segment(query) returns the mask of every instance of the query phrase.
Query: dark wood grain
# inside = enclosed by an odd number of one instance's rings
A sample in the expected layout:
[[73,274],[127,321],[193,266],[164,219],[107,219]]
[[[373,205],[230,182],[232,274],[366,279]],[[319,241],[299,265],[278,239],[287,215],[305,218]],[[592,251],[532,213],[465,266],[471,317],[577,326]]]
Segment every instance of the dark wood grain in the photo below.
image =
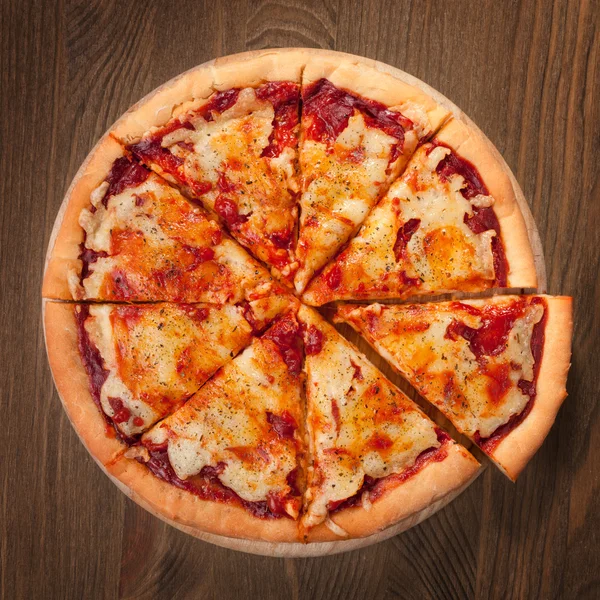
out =
[[[600,363],[598,356],[600,313],[600,185],[598,159],[600,144],[600,7],[597,1],[413,1],[198,1],[156,2],[3,0],[0,15],[0,199],[0,294],[0,356],[2,360],[0,462],[0,598],[303,598],[336,599],[373,598],[600,598]],[[441,91],[468,113],[504,154],[528,197],[545,247],[550,292],[575,295],[575,338],[569,397],[548,439],[515,486],[490,467],[462,496],[428,521],[398,537],[368,549],[321,559],[271,559],[232,552],[199,542],[153,518],[124,497],[93,464],[67,422],[54,389],[44,353],[39,298],[43,259],[54,216],[70,180],[96,139],[132,103],[169,78],[212,57],[250,49],[288,46],[322,47],[366,55],[404,69]]]

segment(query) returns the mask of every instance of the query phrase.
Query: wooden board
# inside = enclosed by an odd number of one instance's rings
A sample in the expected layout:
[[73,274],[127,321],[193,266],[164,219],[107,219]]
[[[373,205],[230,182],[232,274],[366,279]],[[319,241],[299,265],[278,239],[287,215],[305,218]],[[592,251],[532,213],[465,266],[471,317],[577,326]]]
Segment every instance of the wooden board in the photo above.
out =
[[[219,1],[195,0],[128,2],[113,0],[6,0],[0,3],[0,172],[0,330],[2,435],[0,441],[0,598],[91,598],[151,600],[359,599],[420,599],[595,598],[600,594],[600,413],[598,409],[600,312],[599,248],[600,176],[595,158],[600,131],[600,3],[596,0],[514,0],[398,1],[387,0]],[[69,424],[53,386],[43,344],[39,297],[44,256],[55,216],[71,179],[97,139],[131,104],[167,79],[212,57],[263,47],[308,46],[358,53],[400,67],[434,86],[466,111],[498,147],[518,178],[537,222],[545,252],[549,293],[575,296],[574,354],[566,401],[547,440],[515,485],[490,467],[456,500],[418,526],[376,545],[340,555],[299,559],[269,558],[231,551],[193,538],[158,520],[121,494],[89,457]]]
[[[356,55],[322,50],[288,48],[275,50],[247,52],[206,62],[170,80],[146,96],[132,107],[109,129],[92,150],[80,168],[66,194],[56,219],[50,238],[46,257],[45,270],[75,185],[87,172],[89,163],[106,137],[131,115],[136,116],[139,110],[151,106],[153,115],[159,109],[170,115],[168,107],[173,100],[180,103],[180,99],[170,91],[189,79],[189,75],[198,73],[227,61],[246,61],[266,54],[291,55],[305,54],[306,58],[315,57],[348,59],[390,74],[400,80],[421,89],[450,111],[458,119],[481,135],[511,178],[519,206],[524,216],[531,245],[534,250],[534,256],[539,285],[537,290],[544,293],[546,289],[546,273],[539,234],[523,193],[509,167],[490,141],[460,109],[440,93],[416,78],[394,67]],[[285,557],[298,557],[319,556],[349,551],[368,546],[390,538],[418,524],[445,506],[460,494],[481,471],[459,490],[439,499],[421,511],[377,533],[364,538],[307,544],[295,543],[274,543],[225,537],[205,532],[198,528],[187,526],[165,517],[150,508],[146,502],[116,478],[106,473],[117,486],[133,500],[148,511],[181,530],[200,539],[223,547],[255,554]],[[407,385],[400,376],[391,373],[389,366],[384,367],[381,357],[348,328],[337,328],[354,343],[400,387],[406,390]],[[458,433],[438,411],[420,402],[426,412],[471,450],[476,451],[473,444]],[[437,297],[479,297],[494,294],[493,289],[477,294],[450,294]],[[481,452],[476,452],[481,463],[488,464]],[[325,308],[321,311],[326,317],[330,309]],[[425,297],[418,301],[428,301],[433,297]],[[506,291],[536,291],[519,289]],[[104,467],[97,461],[105,473]],[[165,100],[166,93],[169,99]]]

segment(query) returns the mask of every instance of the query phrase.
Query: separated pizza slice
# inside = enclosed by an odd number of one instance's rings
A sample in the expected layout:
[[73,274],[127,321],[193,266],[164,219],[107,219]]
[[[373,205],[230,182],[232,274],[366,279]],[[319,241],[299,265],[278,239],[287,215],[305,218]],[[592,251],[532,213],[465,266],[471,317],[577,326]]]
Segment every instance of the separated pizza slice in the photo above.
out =
[[318,305],[340,299],[388,299],[458,291],[478,291],[493,287],[532,288],[537,284],[533,255],[524,220],[519,208],[508,171],[489,143],[458,120],[452,120],[428,143],[422,144],[411,159],[405,171],[371,213],[359,233],[340,254],[310,285],[303,297],[308,304]]
[[265,268],[225,234],[217,222],[213,220],[199,207],[192,204],[164,180],[123,153],[122,147],[110,137],[102,142],[67,196],[65,213],[50,254],[44,281],[43,295],[50,298],[111,301],[157,301],[234,303],[276,293],[280,286],[274,282]]
[[[296,307],[297,301],[293,298],[281,296],[254,301],[240,306],[229,305],[156,303],[131,305],[46,303],[45,312],[48,351],[58,389],[70,415],[75,419],[83,413],[94,413],[94,403],[101,411],[82,426],[92,439],[105,434],[111,436],[112,425],[121,439],[129,443],[156,422],[178,409],[220,368],[251,343],[253,337],[278,316]],[[71,350],[61,353],[58,349],[61,344]],[[108,427],[94,427],[103,420]]]
[[258,82],[253,86],[229,87],[230,83],[213,83],[208,97],[196,99],[174,108],[174,116],[161,126],[151,128],[138,139],[124,138],[135,157],[200,201],[220,218],[232,235],[255,256],[270,266],[276,276],[290,280],[296,267],[294,252],[297,230],[297,195],[299,188],[296,174],[300,100],[299,65],[292,64],[278,74],[287,78],[283,80]]
[[309,541],[365,536],[403,520],[413,518],[418,522],[420,511],[443,498],[450,499],[478,473],[478,463],[464,448],[455,443],[410,400],[378,371],[372,364],[312,309],[302,306],[298,314],[303,327],[305,358],[307,410],[307,431],[312,466],[309,470],[303,524]]
[[302,377],[302,344],[299,325],[292,311],[276,321],[266,332],[214,375],[184,406],[143,435],[141,443],[129,449],[123,459],[109,468],[144,501],[180,523],[229,536],[294,541],[297,536],[297,519],[300,511],[304,469]]
[[433,133],[448,116],[448,112],[422,91],[390,75],[367,66],[336,58],[310,59],[303,73],[303,100],[300,153],[302,177],[301,218],[297,255],[300,267],[295,277],[296,290],[302,292],[315,273],[325,265],[357,230],[375,204],[402,170],[419,142]]
[[470,437],[513,481],[543,442],[566,395],[565,385],[570,362],[572,321],[571,298],[544,296],[497,296],[488,299],[407,305],[349,305],[338,308],[336,319],[351,325],[430,402],[442,411],[459,431]]

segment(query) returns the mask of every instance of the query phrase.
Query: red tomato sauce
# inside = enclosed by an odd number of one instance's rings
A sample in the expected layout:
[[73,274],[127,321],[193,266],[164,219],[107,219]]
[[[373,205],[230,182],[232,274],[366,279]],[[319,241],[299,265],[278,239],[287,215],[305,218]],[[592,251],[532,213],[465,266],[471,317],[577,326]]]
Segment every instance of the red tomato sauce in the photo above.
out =
[[136,459],[146,466],[154,475],[170,484],[187,491],[205,500],[239,505],[256,517],[266,519],[279,518],[288,516],[285,510],[285,498],[274,495],[270,495],[267,501],[251,502],[243,499],[231,489],[222,484],[218,476],[222,473],[225,465],[221,463],[214,466],[205,466],[199,474],[184,480],[180,479],[176,474],[168,458],[166,446],[157,446],[153,444],[144,444],[150,455],[150,459],[146,463],[140,458]]
[[304,339],[305,343],[305,350],[307,355],[315,355],[320,353],[323,347],[324,339],[323,333],[319,329],[313,325],[310,325],[305,331]]
[[[84,368],[88,376],[90,393],[93,400],[104,419],[106,423],[106,434],[114,437],[115,432],[117,437],[126,444],[130,444],[134,442],[133,438],[129,438],[120,432],[114,423],[121,422],[110,418],[104,411],[101,404],[101,389],[107,379],[109,372],[104,367],[104,362],[98,349],[91,339],[85,327],[85,323],[89,316],[89,305],[85,304],[81,304],[76,308],[75,313],[78,335],[78,348]],[[117,409],[121,407],[129,413],[127,409],[123,407],[120,399],[113,399],[113,403],[116,400],[121,403],[111,404],[116,411],[115,418],[119,415],[123,417],[124,413],[119,413]]]
[[[465,214],[464,221],[474,233],[478,234],[488,230],[494,230],[496,234],[492,241],[492,249],[496,282],[497,287],[506,287],[508,268],[504,247],[500,236],[501,234],[499,221],[492,207],[473,207],[473,215]],[[476,167],[470,162],[453,151],[438,163],[436,171],[442,181],[447,181],[454,173],[459,175],[465,180],[465,185],[461,190],[462,196],[469,200],[478,195],[489,195],[489,192]],[[428,153],[437,146],[447,147],[446,145],[434,140]]]
[[298,426],[293,416],[285,409],[280,415],[267,411],[267,421],[279,437],[283,439],[294,439],[294,433]]
[[405,258],[407,245],[410,240],[419,227],[422,220],[413,218],[404,223],[398,230],[395,245],[394,243],[393,251],[397,261]]
[[263,339],[267,339],[273,341],[276,345],[291,374],[295,376],[299,375],[302,367],[302,342],[299,325],[292,316],[286,315],[280,319],[264,334]]
[[271,158],[279,156],[286,147],[295,147],[297,143],[297,129],[299,122],[300,89],[298,84],[291,82],[268,82],[256,89],[257,98],[268,101],[273,105],[275,113],[273,123],[273,130],[269,138],[269,145],[262,151],[262,156]]
[[330,144],[334,142],[343,130],[347,127],[350,118],[356,110],[361,113],[367,126],[380,129],[397,140],[393,147],[389,161],[391,163],[395,161],[403,150],[405,131],[413,128],[413,123],[400,113],[389,110],[386,106],[378,102],[360,97],[342,89],[338,88],[326,79],[321,79],[303,90],[303,115],[309,117],[305,135],[310,139]]

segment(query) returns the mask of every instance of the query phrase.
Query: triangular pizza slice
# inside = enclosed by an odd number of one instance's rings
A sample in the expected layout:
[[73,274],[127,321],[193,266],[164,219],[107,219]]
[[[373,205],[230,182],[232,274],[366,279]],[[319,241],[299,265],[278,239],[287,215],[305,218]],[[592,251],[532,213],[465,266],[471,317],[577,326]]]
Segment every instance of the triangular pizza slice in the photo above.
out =
[[[302,377],[302,343],[299,325],[293,313],[289,311],[234,359],[228,363],[179,410],[159,423],[142,437],[141,444],[127,453],[144,463],[156,477],[171,484],[160,498],[152,498],[154,502],[169,504],[170,496],[178,498],[179,506],[177,517],[184,520],[186,514],[194,513],[198,500],[209,501],[223,504],[222,519],[234,509],[260,519],[288,518],[297,519],[301,508],[301,491],[304,468]],[[245,535],[241,524],[231,530],[231,535]],[[180,489],[191,493],[181,498]]]
[[272,279],[267,270],[226,234],[215,220],[211,220],[203,209],[194,205],[164,180],[123,153],[122,147],[109,137],[96,152],[101,166],[92,165],[71,191],[66,214],[51,253],[44,283],[44,296],[80,300],[123,301],[158,301],[232,303],[268,295],[280,288]]
[[376,69],[337,58],[319,59],[309,61],[303,73],[300,161],[302,176],[301,217],[297,255],[300,266],[295,278],[296,289],[301,293],[314,274],[325,265],[357,230],[371,209],[404,167],[420,141],[433,133],[448,115],[448,111],[420,90]]
[[349,305],[338,308],[336,320],[348,323],[355,329],[430,402],[440,409],[460,432],[470,437],[511,479],[515,479],[544,440],[566,395],[565,385],[570,358],[572,322],[571,298],[544,296],[497,296],[492,298],[451,302],[402,305]]
[[339,539],[346,536],[357,537],[369,535],[394,523],[407,519],[441,498],[450,497],[471,479],[478,470],[478,463],[464,448],[454,442],[412,402],[314,310],[303,306],[298,315],[303,327],[305,359],[307,411],[307,430],[311,461],[302,523],[308,540]]
[[[230,305],[158,303],[154,304],[83,304],[47,303],[45,307],[47,330],[47,345],[57,385],[70,414],[85,403],[85,397],[91,398],[103,414],[107,424],[113,426],[123,440],[129,443],[156,422],[178,409],[220,368],[252,342],[252,338],[279,315],[295,307],[297,302],[293,297],[279,296],[255,301],[239,306]],[[84,393],[74,393],[71,382],[81,377],[87,379]],[[72,351],[59,353],[55,349],[61,342]]]
[[303,297],[309,304],[318,305],[335,300],[400,298],[457,291],[478,291],[493,287],[533,288],[537,281],[532,251],[523,217],[520,211],[508,171],[489,143],[457,120],[451,120],[431,142],[420,145],[401,177],[394,182],[386,195],[372,211],[358,234],[339,255],[310,285]]
[[161,126],[150,130],[128,148],[138,159],[197,199],[219,217],[234,237],[258,258],[269,265],[278,277],[290,278],[296,266],[294,254],[298,212],[296,195],[299,190],[296,171],[299,119],[300,86],[298,81],[268,81],[254,87],[236,87],[217,90],[207,98],[191,102],[177,109],[177,115]]

